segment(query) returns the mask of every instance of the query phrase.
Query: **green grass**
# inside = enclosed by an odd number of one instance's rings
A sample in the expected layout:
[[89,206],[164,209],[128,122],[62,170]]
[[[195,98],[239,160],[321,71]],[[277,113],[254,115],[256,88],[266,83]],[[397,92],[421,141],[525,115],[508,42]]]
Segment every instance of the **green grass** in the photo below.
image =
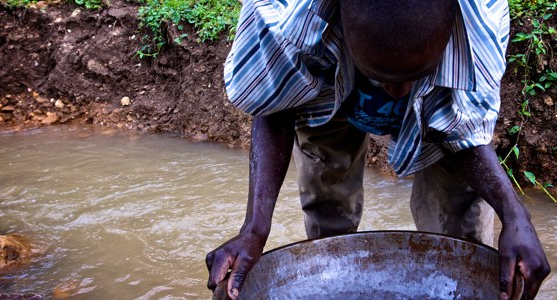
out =
[[[143,38],[145,45],[137,53],[142,57],[146,55],[151,56],[156,56],[164,45],[168,43],[164,34],[162,24],[172,24],[177,25],[178,30],[182,31],[184,23],[191,24],[195,27],[196,40],[200,42],[213,41],[219,38],[224,34],[231,40],[234,36],[237,20],[241,6],[237,0],[144,0],[144,6],[139,9],[140,26],[149,30],[151,34]],[[181,38],[185,37],[185,34],[173,42],[179,43]]]
[[[9,8],[22,8],[31,6],[40,0],[0,0],[0,4]],[[66,2],[74,3],[80,6],[82,6],[88,9],[98,9],[108,5],[101,0],[69,0]]]
[[8,7],[26,7],[37,1],[35,0],[1,0],[0,3]]
[[514,20],[518,20],[519,24],[521,24],[521,20],[526,19],[532,17],[537,17],[543,14],[548,11],[555,10],[557,7],[557,3],[553,0],[509,0],[510,17]]

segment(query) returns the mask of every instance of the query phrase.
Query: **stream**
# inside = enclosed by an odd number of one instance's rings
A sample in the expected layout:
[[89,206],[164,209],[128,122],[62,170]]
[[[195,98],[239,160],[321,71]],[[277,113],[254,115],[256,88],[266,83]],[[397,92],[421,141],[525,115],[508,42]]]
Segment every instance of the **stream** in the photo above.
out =
[[[164,134],[148,135],[91,127],[58,126],[41,128],[18,133],[0,132],[0,234],[16,233],[28,237],[37,253],[29,262],[0,271],[0,293],[38,293],[48,299],[68,297],[72,299],[211,299],[211,292],[205,288],[208,275],[204,261],[206,254],[237,233],[243,222],[246,206],[248,182],[248,152],[212,143],[191,143],[178,136]],[[392,178],[367,169],[365,175],[365,205],[360,230],[415,230],[408,204],[412,180]],[[541,287],[537,299],[557,299],[557,204],[538,191],[528,191],[523,200],[532,213],[532,218],[554,271]],[[274,215],[272,230],[265,250],[305,239],[302,211],[299,206],[295,167],[292,163],[281,191]]]

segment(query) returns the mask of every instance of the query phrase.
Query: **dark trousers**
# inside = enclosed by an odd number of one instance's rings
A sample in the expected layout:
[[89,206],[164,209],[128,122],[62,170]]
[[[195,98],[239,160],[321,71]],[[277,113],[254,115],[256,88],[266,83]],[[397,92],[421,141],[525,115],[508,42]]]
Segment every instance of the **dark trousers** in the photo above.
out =
[[[304,221],[308,238],[322,237],[354,232],[357,230],[362,215],[363,199],[363,177],[367,147],[369,138],[368,134],[359,130],[340,117],[330,121],[325,125],[313,128],[308,127],[297,130],[297,135],[293,153],[297,169],[301,203],[304,214]],[[450,170],[446,161],[441,161],[415,174],[410,204],[417,230],[448,234],[453,236],[466,238],[489,245],[493,244],[493,229],[494,213],[491,207],[468,186],[460,176]]]

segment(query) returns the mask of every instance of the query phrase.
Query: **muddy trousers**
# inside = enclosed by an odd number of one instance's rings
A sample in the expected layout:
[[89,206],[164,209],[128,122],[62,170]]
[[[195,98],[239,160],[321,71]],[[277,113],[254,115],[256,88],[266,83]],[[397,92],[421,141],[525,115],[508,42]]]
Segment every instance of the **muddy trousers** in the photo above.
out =
[[[322,237],[354,232],[357,230],[362,215],[363,201],[363,176],[368,142],[369,138],[368,134],[359,130],[343,119],[333,119],[321,127],[297,129],[293,154],[297,169],[301,203],[304,214],[304,222],[308,238]],[[441,161],[415,174],[410,203],[417,230],[440,233],[469,239],[489,245],[493,245],[493,232],[494,210],[467,185],[461,177],[451,170],[446,160]]]

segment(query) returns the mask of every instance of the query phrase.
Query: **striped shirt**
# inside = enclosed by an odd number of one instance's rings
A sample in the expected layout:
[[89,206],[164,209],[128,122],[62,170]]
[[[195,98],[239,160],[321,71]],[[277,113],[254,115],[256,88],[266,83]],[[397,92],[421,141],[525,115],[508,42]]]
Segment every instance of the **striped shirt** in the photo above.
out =
[[[252,115],[265,115],[288,109],[295,109],[297,113],[297,127],[322,125],[331,119],[354,88],[354,65],[347,52],[339,19],[338,0],[244,0],[233,46],[226,60],[224,72],[225,84],[229,100],[238,108]],[[509,21],[507,0],[459,0],[460,9],[456,17],[455,25],[442,59],[435,72],[417,81],[414,85],[398,137],[389,144],[389,162],[395,172],[401,176],[409,175],[438,161],[443,155],[443,148],[454,152],[490,143],[500,107],[500,82],[506,67],[505,55],[509,34]],[[447,135],[443,141],[430,141],[427,134],[431,132],[440,132]]]

